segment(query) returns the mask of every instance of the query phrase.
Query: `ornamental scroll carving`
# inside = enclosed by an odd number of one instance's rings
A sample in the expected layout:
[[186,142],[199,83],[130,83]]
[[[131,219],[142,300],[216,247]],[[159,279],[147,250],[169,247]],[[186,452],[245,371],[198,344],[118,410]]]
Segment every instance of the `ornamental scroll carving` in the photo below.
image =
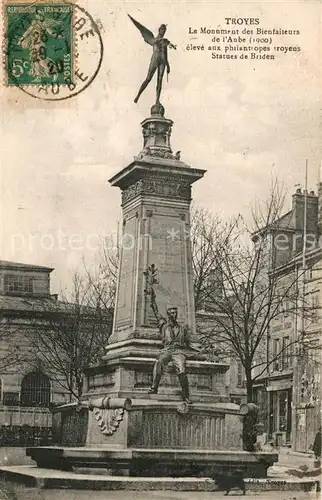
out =
[[156,179],[142,179],[133,184],[123,191],[122,196],[122,203],[126,202],[140,194],[155,194],[161,196],[178,198],[190,200],[191,198],[191,187],[189,183],[182,181],[172,181],[164,178]]
[[97,423],[103,435],[112,435],[116,431],[123,419],[125,410],[130,410],[132,402],[129,398],[124,399],[118,398],[101,397],[99,398],[90,398],[88,405],[89,410],[93,412],[93,416]]
[[116,431],[120,424],[123,419],[124,413],[124,408],[110,409],[105,409],[93,408],[93,415],[103,435],[112,435]]

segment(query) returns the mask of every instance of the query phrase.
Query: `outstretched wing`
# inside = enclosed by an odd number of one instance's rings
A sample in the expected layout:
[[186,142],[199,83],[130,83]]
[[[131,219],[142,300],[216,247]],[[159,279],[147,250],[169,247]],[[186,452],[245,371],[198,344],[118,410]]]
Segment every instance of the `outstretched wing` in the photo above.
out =
[[145,42],[151,45],[154,39],[154,36],[152,32],[148,29],[133,18],[128,14],[129,17],[134,24],[139,30]]

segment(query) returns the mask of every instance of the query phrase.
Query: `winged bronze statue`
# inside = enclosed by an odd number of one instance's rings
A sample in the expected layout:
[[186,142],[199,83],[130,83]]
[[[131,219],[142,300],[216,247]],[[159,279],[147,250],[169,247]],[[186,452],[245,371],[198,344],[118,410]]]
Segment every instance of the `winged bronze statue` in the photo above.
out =
[[129,15],[128,15],[131,20],[139,30],[145,42],[153,47],[153,52],[146,78],[143,82],[135,99],[134,102],[137,103],[141,95],[152,79],[157,69],[156,103],[156,104],[160,104],[160,98],[165,68],[167,68],[167,74],[170,74],[170,66],[168,61],[167,48],[171,48],[176,49],[176,46],[174,45],[168,40],[164,38],[167,29],[165,24],[161,24],[158,31],[158,33],[155,37],[152,32]]

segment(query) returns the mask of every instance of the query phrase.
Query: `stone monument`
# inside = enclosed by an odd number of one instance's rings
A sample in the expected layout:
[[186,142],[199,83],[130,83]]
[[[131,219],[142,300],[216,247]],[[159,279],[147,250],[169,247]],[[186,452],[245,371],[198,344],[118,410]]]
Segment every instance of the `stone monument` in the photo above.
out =
[[[162,365],[163,373],[153,377],[153,368],[164,344],[151,298],[151,270],[158,270],[158,279],[153,288],[156,296],[160,315],[164,317],[169,309],[176,308],[175,320],[189,331],[191,343],[197,345],[190,233],[190,209],[192,185],[204,176],[205,170],[193,168],[180,159],[180,152],[174,154],[170,143],[173,121],[165,117],[165,111],[159,100],[164,67],[168,64],[165,51],[170,42],[164,40],[165,29],[160,29],[157,37],[140,25],[145,40],[153,46],[152,70],[158,72],[156,103],[152,106],[150,116],[141,123],[143,140],[142,149],[131,162],[112,177],[109,183],[122,191],[123,228],[113,330],[101,363],[85,368],[87,387],[82,405],[65,405],[56,412],[55,431],[58,446],[54,448],[31,448],[26,451],[40,466],[77,471],[94,468],[101,468],[108,474],[146,476],[206,475],[210,467],[220,471],[241,467],[250,476],[264,477],[268,468],[277,458],[277,454],[247,452],[242,450],[242,418],[238,406],[230,402],[224,376],[229,368],[227,363],[207,361],[197,348],[185,353],[185,371],[174,356]],[[188,377],[185,383],[177,374],[183,374]]]

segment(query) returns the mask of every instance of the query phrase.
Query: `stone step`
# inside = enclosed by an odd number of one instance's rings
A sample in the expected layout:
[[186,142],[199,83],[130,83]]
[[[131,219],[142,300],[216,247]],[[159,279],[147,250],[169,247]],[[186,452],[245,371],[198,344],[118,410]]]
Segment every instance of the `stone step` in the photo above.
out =
[[[184,491],[219,491],[214,481],[208,478],[192,478],[152,477],[147,478],[143,477],[103,476],[101,475],[83,474],[39,468],[35,466],[11,466],[9,467],[1,467],[0,472],[6,481],[23,484],[27,486],[43,489],[56,489],[105,490],[159,491],[163,490]],[[317,491],[319,484],[318,480],[283,477],[275,478],[269,478],[257,479],[253,478],[245,479],[246,489],[252,491]]]

